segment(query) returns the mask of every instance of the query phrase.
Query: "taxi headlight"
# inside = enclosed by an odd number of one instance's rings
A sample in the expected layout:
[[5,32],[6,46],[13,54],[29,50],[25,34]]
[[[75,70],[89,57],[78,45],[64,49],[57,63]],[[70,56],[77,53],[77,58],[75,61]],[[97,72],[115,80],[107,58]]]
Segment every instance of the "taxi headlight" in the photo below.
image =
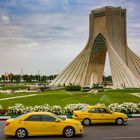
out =
[[79,123],[75,125],[79,126],[83,126],[82,125],[81,123]]

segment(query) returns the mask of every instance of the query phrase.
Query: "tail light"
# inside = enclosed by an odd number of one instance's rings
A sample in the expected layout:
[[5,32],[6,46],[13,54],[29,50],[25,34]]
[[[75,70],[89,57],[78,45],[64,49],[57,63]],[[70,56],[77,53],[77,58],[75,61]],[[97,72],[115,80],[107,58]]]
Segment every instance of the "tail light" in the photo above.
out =
[[6,122],[5,126],[8,126],[10,123],[11,122]]
[[74,114],[76,118],[77,116],[78,118],[78,115]]

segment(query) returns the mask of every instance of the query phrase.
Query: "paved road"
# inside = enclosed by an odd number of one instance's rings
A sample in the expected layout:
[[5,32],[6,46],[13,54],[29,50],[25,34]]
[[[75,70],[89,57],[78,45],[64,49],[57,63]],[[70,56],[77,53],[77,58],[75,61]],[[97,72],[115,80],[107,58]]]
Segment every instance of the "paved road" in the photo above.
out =
[[[128,123],[122,126],[110,125],[94,125],[87,127],[85,127],[85,132],[83,136],[78,136],[68,139],[70,138],[65,138],[62,136],[54,136],[36,137],[30,137],[26,139],[29,140],[140,140],[140,119],[137,119],[133,120],[129,120]],[[9,138],[4,137],[3,130],[4,126],[4,122],[0,122],[0,140],[18,140],[14,137],[7,137]]]

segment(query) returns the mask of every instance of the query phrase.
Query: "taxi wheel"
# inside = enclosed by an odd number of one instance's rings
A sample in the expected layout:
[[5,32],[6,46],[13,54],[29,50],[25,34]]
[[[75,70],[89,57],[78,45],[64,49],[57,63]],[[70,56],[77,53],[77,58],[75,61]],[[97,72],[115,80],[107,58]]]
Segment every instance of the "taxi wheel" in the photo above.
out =
[[22,139],[28,136],[27,130],[23,129],[24,128],[19,128],[16,132],[16,136],[17,138]]
[[85,118],[82,123],[83,125],[88,126],[91,124],[91,120],[87,118]]
[[63,135],[68,138],[73,137],[75,134],[75,129],[73,127],[69,126],[67,127],[65,127],[63,131]]
[[117,118],[116,121],[117,126],[118,125],[122,125],[123,123],[123,119],[121,118]]

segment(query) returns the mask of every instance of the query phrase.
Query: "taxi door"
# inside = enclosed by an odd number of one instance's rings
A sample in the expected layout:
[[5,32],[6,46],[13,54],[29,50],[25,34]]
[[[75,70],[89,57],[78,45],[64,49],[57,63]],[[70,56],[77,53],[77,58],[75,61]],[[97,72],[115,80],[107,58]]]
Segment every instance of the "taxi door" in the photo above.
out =
[[115,121],[114,115],[108,110],[105,108],[100,108],[100,112],[102,120],[100,121],[103,123],[114,123]]
[[88,112],[88,116],[90,119],[92,124],[93,122],[93,124],[96,123],[101,123],[102,119],[102,114],[100,112],[99,108],[91,108]]
[[60,122],[55,120],[57,119],[52,116],[48,115],[42,115],[42,123],[43,121],[42,127],[42,131],[44,135],[53,135],[62,134],[61,120]]
[[42,123],[40,115],[32,115],[30,116],[23,121],[19,121],[18,123],[20,126],[21,127],[25,128],[28,132],[29,135],[42,135],[43,134],[42,131]]

